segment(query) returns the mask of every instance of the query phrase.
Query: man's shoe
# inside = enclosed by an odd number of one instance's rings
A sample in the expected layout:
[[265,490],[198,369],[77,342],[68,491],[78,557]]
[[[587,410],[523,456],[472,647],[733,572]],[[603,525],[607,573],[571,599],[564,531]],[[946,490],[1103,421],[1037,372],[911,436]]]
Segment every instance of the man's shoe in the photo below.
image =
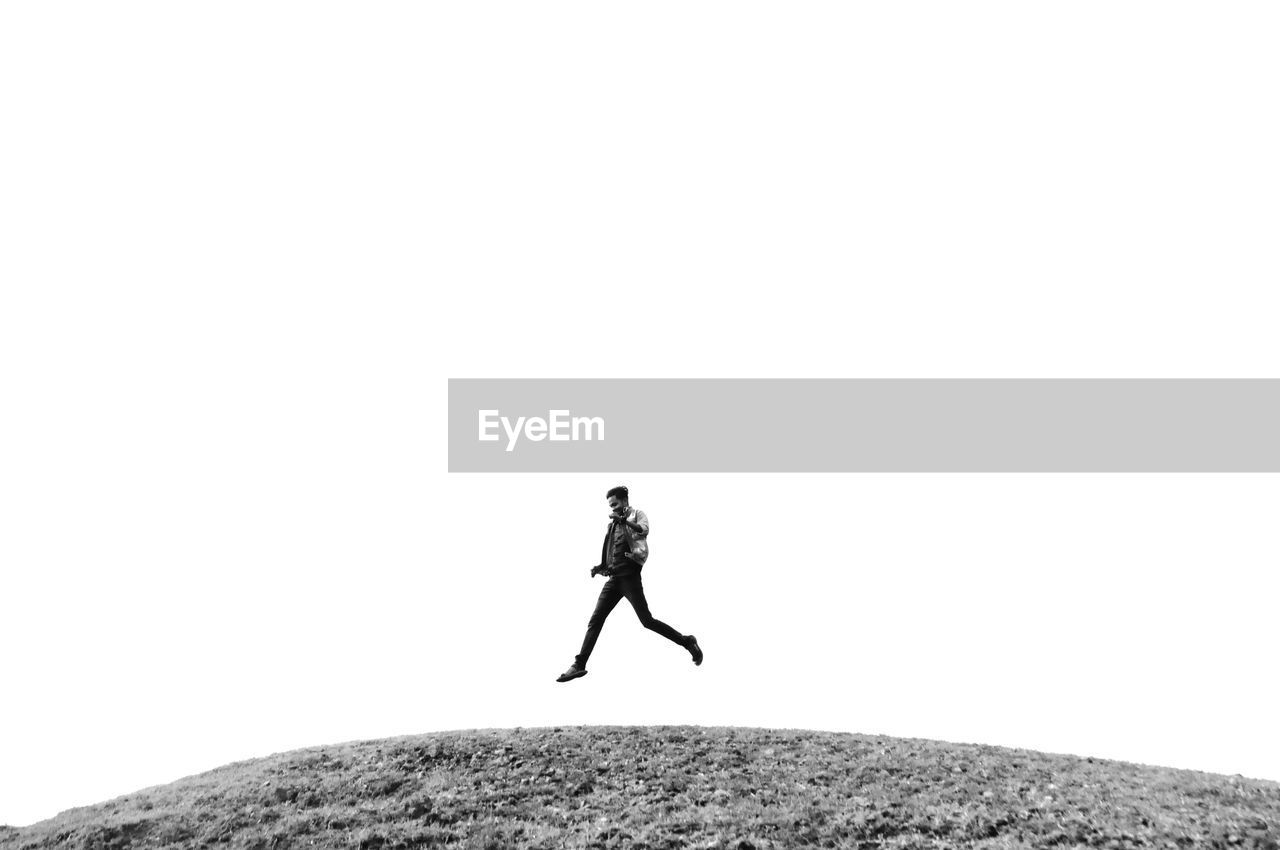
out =
[[696,637],[689,635],[687,637],[686,646],[689,650],[692,656],[695,665],[700,665],[703,660],[703,652],[699,646]]
[[563,673],[557,678],[556,682],[566,682],[586,675],[588,671],[586,669],[578,667],[575,662]]

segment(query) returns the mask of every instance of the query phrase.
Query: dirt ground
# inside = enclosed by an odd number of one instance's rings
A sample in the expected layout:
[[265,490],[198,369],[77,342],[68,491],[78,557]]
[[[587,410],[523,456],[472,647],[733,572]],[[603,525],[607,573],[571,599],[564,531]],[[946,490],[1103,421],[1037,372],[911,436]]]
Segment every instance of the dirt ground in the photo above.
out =
[[1028,847],[1280,849],[1280,783],[984,746],[810,731],[659,725],[655,727],[573,727],[456,731],[306,749],[238,763],[63,814],[26,828],[0,827],[0,848],[234,847],[239,848],[335,847],[392,848],[447,846],[459,848],[780,848],[804,846],[873,848]]

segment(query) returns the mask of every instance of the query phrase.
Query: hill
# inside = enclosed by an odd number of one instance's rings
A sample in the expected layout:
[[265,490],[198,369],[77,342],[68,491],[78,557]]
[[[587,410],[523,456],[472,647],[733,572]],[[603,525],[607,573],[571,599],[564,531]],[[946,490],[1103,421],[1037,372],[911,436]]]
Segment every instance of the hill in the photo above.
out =
[[456,731],[311,748],[238,763],[59,815],[25,828],[0,827],[0,848],[23,848],[225,847],[246,848],[330,847],[389,848],[436,846],[488,850],[511,848],[648,848],[899,847],[972,847],[1231,848],[1235,850],[1280,850],[1280,783],[995,747],[800,730],[660,726],[656,727],[571,727]]

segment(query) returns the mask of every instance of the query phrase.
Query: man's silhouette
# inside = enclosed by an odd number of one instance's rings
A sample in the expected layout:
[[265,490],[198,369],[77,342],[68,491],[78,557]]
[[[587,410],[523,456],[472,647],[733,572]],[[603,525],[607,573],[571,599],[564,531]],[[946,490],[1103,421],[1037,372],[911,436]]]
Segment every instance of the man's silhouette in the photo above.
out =
[[653,617],[649,610],[645,597],[640,574],[648,555],[649,522],[645,513],[629,506],[629,491],[624,485],[608,490],[607,498],[611,513],[609,530],[606,535],[600,564],[592,568],[591,575],[602,574],[609,577],[599,596],[580,651],[571,666],[556,679],[563,683],[587,674],[586,663],[594,647],[605,620],[621,598],[626,596],[644,627],[660,634],[689,651],[695,664],[700,665],[704,655],[693,635],[684,636],[667,624]]

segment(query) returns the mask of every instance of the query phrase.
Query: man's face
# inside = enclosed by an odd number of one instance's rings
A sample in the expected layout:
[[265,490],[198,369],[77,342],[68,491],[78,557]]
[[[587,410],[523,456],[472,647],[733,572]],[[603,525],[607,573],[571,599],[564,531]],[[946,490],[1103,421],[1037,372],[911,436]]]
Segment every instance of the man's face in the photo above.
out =
[[627,501],[615,495],[615,496],[608,496],[608,503],[611,510],[615,514],[619,513],[627,507]]

